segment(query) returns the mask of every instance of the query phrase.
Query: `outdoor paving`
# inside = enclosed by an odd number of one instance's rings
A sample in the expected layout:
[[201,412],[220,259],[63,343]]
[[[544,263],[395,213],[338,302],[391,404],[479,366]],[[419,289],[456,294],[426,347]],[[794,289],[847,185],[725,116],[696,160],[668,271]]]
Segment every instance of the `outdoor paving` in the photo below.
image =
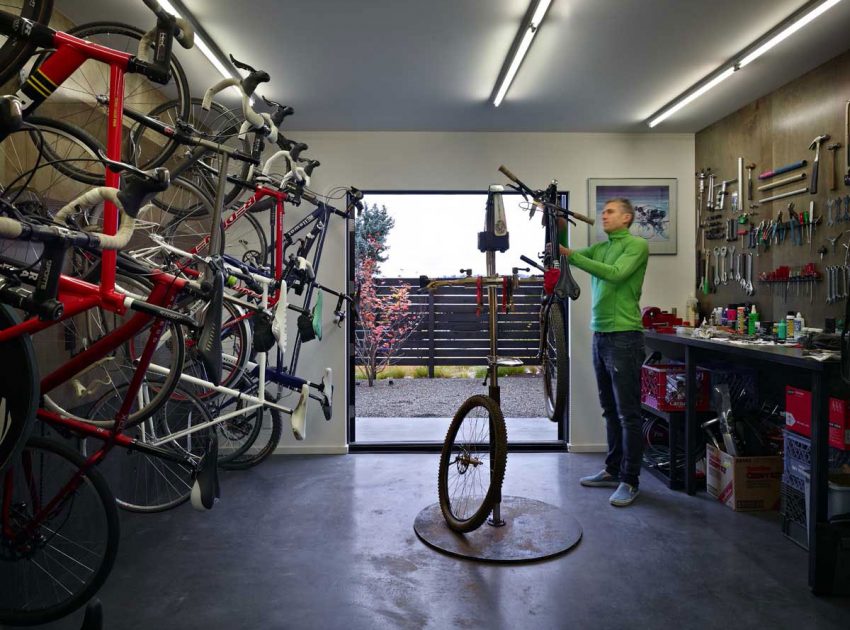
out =
[[[355,388],[356,442],[443,442],[450,419],[464,400],[475,393],[487,394],[481,379],[446,378],[420,379],[394,379],[392,386],[388,380],[377,381],[371,389],[364,380]],[[546,418],[541,377],[515,377],[499,378],[502,409],[505,417],[509,440],[537,442],[557,440],[557,426]]]

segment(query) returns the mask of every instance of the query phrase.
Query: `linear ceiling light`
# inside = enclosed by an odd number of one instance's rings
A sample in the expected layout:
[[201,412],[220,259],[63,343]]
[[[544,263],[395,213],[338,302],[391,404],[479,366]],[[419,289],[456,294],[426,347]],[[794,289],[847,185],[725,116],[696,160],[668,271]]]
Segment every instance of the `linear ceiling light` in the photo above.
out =
[[840,0],[820,0],[807,4],[735,56],[732,61],[728,62],[719,68],[654,114],[650,116],[647,123],[650,128],[654,127],[680,109],[717,85],[741,68],[747,65],[759,57],[798,30],[837,4]]
[[179,9],[172,4],[169,0],[158,0],[161,7],[167,12],[178,18],[186,19],[191,23],[195,33],[194,44],[202,53],[219,73],[226,78],[241,78],[239,74],[235,70],[228,68],[228,63],[216,45],[211,46],[206,40],[210,38],[203,29],[199,26],[197,21],[180,2],[176,3],[180,5]]
[[499,75],[492,99],[494,106],[498,107],[503,100],[514,79],[519,68],[543,19],[552,0],[533,0],[526,13],[516,37]]

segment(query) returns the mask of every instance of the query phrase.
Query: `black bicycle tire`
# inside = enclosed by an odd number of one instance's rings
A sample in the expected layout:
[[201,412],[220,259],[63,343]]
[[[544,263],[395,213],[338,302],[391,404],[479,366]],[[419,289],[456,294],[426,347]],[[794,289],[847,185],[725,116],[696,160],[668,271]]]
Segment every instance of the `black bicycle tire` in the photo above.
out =
[[[168,499],[154,505],[143,505],[139,503],[134,503],[119,495],[121,489],[121,481],[111,478],[115,502],[121,509],[132,512],[143,513],[153,513],[166,511],[175,508],[189,500],[193,485],[187,484],[183,493],[174,498]],[[206,406],[189,391],[183,389],[178,386],[179,394],[179,400],[174,400],[175,404],[182,405],[189,401],[194,405],[196,410],[201,416],[204,423],[212,421],[212,418]],[[206,438],[207,445],[214,437],[213,427],[209,426],[193,433],[192,435]],[[127,456],[149,457],[139,451],[129,449]],[[107,457],[102,467],[107,470],[108,462],[118,460]],[[103,397],[92,405],[92,410],[104,401]],[[81,448],[83,452],[87,451],[84,439]],[[131,430],[136,427],[131,427],[127,430]],[[167,421],[169,416],[165,415]]]
[[[262,417],[263,409],[258,409],[250,415],[250,433],[240,447],[230,452],[222,452],[222,445],[221,436],[230,421],[225,421],[216,425],[217,436],[219,434],[218,465],[226,470],[226,464],[236,460],[246,453],[256,441],[262,429]],[[236,400],[231,398],[224,401],[220,401],[216,408],[217,415],[221,415],[231,404],[235,404],[237,409],[242,408],[248,404],[243,400]],[[250,391],[250,384],[246,378],[246,383],[237,389],[241,391]],[[265,399],[270,400],[268,393],[266,393]]]
[[[561,301],[554,298],[548,309],[547,318],[541,333],[543,341],[543,383],[547,417],[553,422],[560,422],[564,415],[565,407],[568,394],[568,356],[564,322],[564,308]],[[556,379],[554,390],[550,378],[550,360],[548,354],[548,335],[549,331],[553,332],[555,349]]]
[[[2,373],[7,367],[12,372],[2,377],[3,388],[11,387],[13,391],[23,394],[18,402],[14,404],[15,415],[22,420],[7,425],[3,424],[4,433],[0,442],[0,474],[8,463],[20,452],[32,430],[38,406],[39,392],[39,384],[38,367],[30,335],[23,335],[0,344],[0,356],[4,357]],[[13,310],[4,304],[0,304],[0,330],[22,322]]]
[[[120,538],[120,524],[114,498],[106,481],[96,468],[89,468],[83,475],[90,483],[103,508],[107,534],[105,549],[101,563],[90,582],[80,591],[64,602],[43,610],[23,612],[19,611],[9,612],[0,610],[0,622],[12,625],[33,625],[51,622],[69,614],[89,601],[105,582],[114,565]],[[85,464],[85,458],[74,450],[54,440],[40,437],[32,437],[27,441],[26,448],[46,450],[67,460],[76,468],[82,468]]]
[[[0,47],[0,85],[4,84],[22,69],[37,47],[34,43],[26,39],[20,38],[8,38]],[[20,16],[40,24],[47,24],[52,14],[53,0],[31,0],[32,4],[29,8],[25,2],[21,9]]]
[[[257,238],[258,246],[256,250],[247,250],[250,251],[257,251],[256,260],[245,260],[247,252],[241,256],[233,256],[244,262],[256,267],[263,267],[267,265],[269,258],[269,253],[268,240],[264,230],[255,216],[248,212],[238,219],[235,223],[245,220],[251,224],[253,231]],[[225,228],[223,232],[223,237],[222,249],[223,253],[228,254],[227,249],[227,229]]]
[[[97,139],[81,127],[67,122],[39,116],[32,116],[27,119],[27,123],[36,127],[51,129],[66,134],[97,155],[100,151],[105,157],[106,149]],[[55,154],[45,142],[42,151],[45,161],[63,174],[78,182],[94,186],[103,186],[106,178],[101,174],[96,175],[75,166],[74,161],[65,161]],[[30,135],[38,133],[31,130]]]
[[[480,395],[473,395],[462,404],[451,421],[441,452],[438,475],[438,495],[440,508],[449,528],[456,532],[467,533],[475,530],[483,524],[500,495],[505,472],[507,456],[507,436],[504,418],[499,406],[491,397]],[[490,422],[488,433],[489,437],[487,447],[492,455],[490,459],[490,483],[477,509],[470,515],[465,518],[459,518],[453,511],[449,485],[449,468],[453,466],[452,455],[458,432],[468,414],[477,407],[483,407],[487,411]]]
[[[280,441],[282,434],[282,420],[279,411],[272,407],[268,407],[271,420],[271,431],[269,432],[268,441],[255,453],[245,457],[244,452],[250,449],[256,442],[259,437],[259,431],[256,440],[249,444],[240,456],[231,460],[221,464],[221,468],[228,470],[245,470],[253,467],[259,464],[271,455],[276,449]],[[266,400],[274,402],[274,397],[267,391],[265,395]],[[267,409],[260,409],[257,413],[264,413]],[[262,426],[262,422],[258,425]]]
[[[83,40],[99,34],[109,34],[122,35],[140,40],[145,35],[144,31],[131,25],[118,22],[102,21],[79,25],[66,32]],[[176,56],[172,53],[170,68],[170,72],[177,90],[178,96],[177,100],[181,105],[181,114],[185,117],[189,108],[191,92],[186,74]],[[127,152],[130,148],[130,143],[124,143],[122,154],[122,159],[129,162],[133,162],[138,167],[144,170],[152,169],[161,165],[173,154],[179,144],[175,139],[169,139],[155,156],[140,164],[136,164],[135,160]],[[51,51],[47,51],[38,58],[35,63],[36,67],[40,65]],[[137,53],[134,49],[133,54]]]
[[[218,114],[223,117],[230,115],[235,126],[231,133],[207,137],[211,142],[222,142],[239,131],[240,121],[233,112],[216,101],[212,101],[210,110],[216,110]],[[229,182],[223,201],[225,207],[231,204],[245,189],[244,185],[233,182]],[[192,170],[192,165],[186,164],[186,160],[181,160],[177,165],[173,165],[173,176],[186,178],[187,170]],[[158,117],[173,107],[176,101],[172,100],[164,103],[150,111],[147,116]],[[251,166],[248,162],[240,161],[241,168],[236,177],[242,180],[247,180]],[[139,139],[145,128],[143,124],[137,123],[133,128],[131,134],[134,144],[138,143]],[[196,97],[190,97],[189,111],[196,106],[200,106],[203,100]],[[209,196],[214,199],[218,182],[210,182]],[[242,153],[250,154],[250,146],[244,138],[241,142],[242,146]],[[207,171],[198,168],[199,173],[207,175]],[[232,130],[229,126],[228,131]]]

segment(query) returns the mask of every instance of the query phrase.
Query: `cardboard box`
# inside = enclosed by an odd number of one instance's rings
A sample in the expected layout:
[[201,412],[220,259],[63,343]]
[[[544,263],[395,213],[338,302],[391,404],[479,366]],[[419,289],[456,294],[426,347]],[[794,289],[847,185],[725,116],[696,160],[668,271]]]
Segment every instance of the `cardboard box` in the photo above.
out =
[[780,491],[780,483],[783,471],[783,461],[781,456],[744,457],[735,458],[711,445],[706,445],[707,472],[706,481],[708,493],[735,511],[756,511],[775,510],[779,509]]
[[[786,386],[786,427],[796,433],[811,438],[811,393],[807,390]],[[842,450],[850,450],[850,403],[845,400],[830,397],[828,412],[829,436],[829,445]]]

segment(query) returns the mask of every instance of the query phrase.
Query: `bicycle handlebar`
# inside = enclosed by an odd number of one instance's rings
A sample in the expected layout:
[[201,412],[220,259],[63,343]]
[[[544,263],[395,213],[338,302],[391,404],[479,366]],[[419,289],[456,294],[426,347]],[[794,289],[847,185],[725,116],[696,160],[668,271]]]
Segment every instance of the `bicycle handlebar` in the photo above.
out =
[[497,169],[507,177],[507,178],[515,183],[521,193],[531,196],[536,203],[552,207],[564,213],[569,217],[577,219],[590,225],[595,225],[595,219],[586,216],[554,204],[543,203],[541,192],[532,190],[503,165]]

